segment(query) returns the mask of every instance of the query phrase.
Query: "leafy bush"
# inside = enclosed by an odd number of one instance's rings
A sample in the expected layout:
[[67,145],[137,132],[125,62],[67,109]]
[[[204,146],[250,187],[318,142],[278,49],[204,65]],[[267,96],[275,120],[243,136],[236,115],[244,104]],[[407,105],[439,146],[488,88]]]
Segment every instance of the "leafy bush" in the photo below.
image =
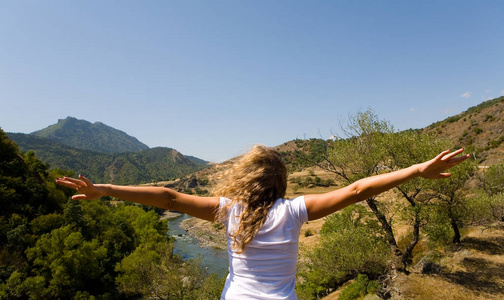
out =
[[378,276],[386,272],[390,257],[390,249],[384,238],[380,227],[371,213],[362,205],[352,205],[337,213],[328,217],[321,231],[320,246],[310,250],[307,249],[301,253],[303,262],[299,266],[298,278],[300,282],[297,287],[298,295],[301,299],[312,299],[326,295],[346,281],[355,277],[361,272],[373,276]]
[[366,295],[375,293],[380,287],[379,283],[377,281],[373,281],[369,280],[365,274],[359,274],[353,283],[346,287],[341,294],[338,299],[341,300],[353,300],[365,297]]

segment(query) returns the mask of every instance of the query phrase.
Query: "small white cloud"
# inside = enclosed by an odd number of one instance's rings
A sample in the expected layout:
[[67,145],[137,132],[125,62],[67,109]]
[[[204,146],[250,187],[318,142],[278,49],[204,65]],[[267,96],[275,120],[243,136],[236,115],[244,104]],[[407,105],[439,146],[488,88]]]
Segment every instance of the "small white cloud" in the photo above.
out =
[[461,95],[459,96],[465,98],[470,98],[471,96],[471,92],[466,92]]
[[445,110],[444,108],[444,113],[448,114],[452,113],[453,109],[451,108],[446,108]]
[[493,91],[490,89],[485,90],[486,93],[490,93]]
[[413,112],[417,109],[415,107],[411,107],[409,110],[411,112]]
[[501,95],[504,95],[504,88],[501,92]]

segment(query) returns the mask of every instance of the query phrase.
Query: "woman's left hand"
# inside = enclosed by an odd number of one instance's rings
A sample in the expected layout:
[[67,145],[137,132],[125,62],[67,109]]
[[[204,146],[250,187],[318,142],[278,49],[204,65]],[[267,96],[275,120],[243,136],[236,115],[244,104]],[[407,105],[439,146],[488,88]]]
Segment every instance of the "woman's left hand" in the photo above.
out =
[[444,172],[448,169],[455,166],[469,158],[471,154],[467,154],[462,156],[456,156],[464,150],[463,148],[457,150],[450,153],[450,149],[442,152],[434,158],[419,165],[420,174],[423,178],[432,179],[436,179],[447,178],[451,176],[451,173]]

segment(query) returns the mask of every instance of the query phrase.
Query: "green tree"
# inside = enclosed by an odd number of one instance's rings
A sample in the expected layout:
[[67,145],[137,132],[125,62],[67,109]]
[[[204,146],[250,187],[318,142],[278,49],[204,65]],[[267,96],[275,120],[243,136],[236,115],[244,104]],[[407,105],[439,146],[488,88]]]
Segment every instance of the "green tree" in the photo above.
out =
[[[429,207],[431,206],[433,197],[428,193],[433,181],[421,178],[415,178],[396,187],[396,189],[401,197],[406,200],[406,206],[399,202],[393,205],[399,208],[401,221],[406,222],[410,225],[412,229],[403,249],[397,249],[395,254],[400,256],[403,268],[410,265],[413,251],[420,239],[421,229],[427,225]],[[442,151],[449,148],[449,142],[445,140],[437,138],[430,134],[426,134],[414,131],[403,131],[403,132],[387,135],[386,142],[389,159],[384,164],[391,170],[406,168],[416,163],[425,161],[434,157]]]
[[[387,121],[381,120],[377,117],[371,109],[351,117],[346,127],[342,129],[347,135],[347,138],[335,141],[332,145],[323,164],[318,164],[323,168],[336,174],[343,182],[346,185],[363,178],[378,174],[391,169],[390,162],[390,150],[387,142],[390,142],[390,135],[394,132],[393,128]],[[385,212],[387,208],[383,204],[376,201],[376,197],[371,197],[365,201],[380,223],[392,251],[398,257],[402,257],[402,252],[398,247],[392,226],[387,217]]]
[[440,208],[438,212],[443,214],[447,217],[443,220],[448,220],[453,231],[453,237],[452,241],[456,244],[460,243],[461,237],[460,227],[464,225],[469,216],[467,208],[467,189],[465,186],[469,179],[474,175],[475,167],[475,162],[471,160],[450,169],[451,177],[433,182],[431,188],[435,193]]
[[504,193],[504,163],[498,164],[486,167],[482,173],[478,177],[480,187],[490,196],[500,193]]
[[371,212],[361,205],[352,205],[335,214],[328,217],[321,230],[320,246],[310,249],[305,249],[302,253],[301,263],[298,267],[298,279],[300,283],[296,288],[298,295],[301,299],[310,299],[322,297],[348,280],[354,278],[360,273],[364,273],[376,278],[387,270],[390,259],[389,247],[386,241],[384,233]]
[[479,192],[467,199],[466,202],[467,210],[469,214],[469,218],[468,220],[470,224],[479,225],[487,225],[497,221],[498,222],[504,222],[504,193],[500,193],[489,195],[484,192]]
[[125,295],[129,297],[141,297],[157,299],[217,299],[222,291],[223,285],[223,281],[218,279],[215,275],[209,276],[202,267],[200,259],[188,261],[184,261],[179,257],[173,254],[172,248],[166,243],[160,242],[160,243],[148,245],[141,245],[133,252],[122,260],[115,268],[120,273],[116,280],[120,290]]
[[39,276],[43,276],[48,284],[44,293],[47,297],[71,297],[79,290],[92,287],[94,282],[99,282],[101,273],[101,262],[106,259],[107,251],[105,247],[101,246],[97,240],[85,241],[81,233],[73,230],[71,225],[55,229],[49,234],[43,235],[37,242],[35,246],[27,249],[27,256],[33,264],[33,272]]

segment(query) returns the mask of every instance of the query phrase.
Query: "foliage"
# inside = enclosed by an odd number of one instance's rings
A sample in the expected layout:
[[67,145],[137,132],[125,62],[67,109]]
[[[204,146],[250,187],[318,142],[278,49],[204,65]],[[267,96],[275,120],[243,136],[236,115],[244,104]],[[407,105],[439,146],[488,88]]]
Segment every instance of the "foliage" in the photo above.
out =
[[36,246],[26,249],[27,257],[33,264],[32,272],[35,274],[44,278],[47,284],[44,288],[42,295],[49,297],[72,297],[77,291],[89,288],[96,287],[102,275],[101,267],[107,257],[107,250],[96,238],[90,241],[86,241],[80,232],[73,230],[71,224],[55,229],[49,234],[44,235],[37,241]]
[[331,145],[332,141],[312,138],[310,139],[298,139],[294,140],[295,147],[292,148],[292,150],[282,151],[281,153],[282,157],[286,164],[289,173],[290,172],[301,170],[306,167],[312,166],[315,163],[319,163],[324,160],[324,156],[327,151],[327,148]]
[[365,274],[359,274],[356,278],[354,282],[344,289],[338,299],[341,300],[352,300],[364,298],[366,295],[375,293],[380,287],[377,281],[369,280]]
[[306,177],[303,181],[303,178],[298,176],[296,177],[292,177],[288,180],[292,183],[296,183],[297,189],[301,187],[307,187],[309,188],[317,186],[327,187],[335,185],[334,180],[330,179],[322,179],[316,175],[313,179],[313,177]]
[[298,297],[305,299],[311,299],[325,295],[338,286],[361,273],[376,277],[386,271],[390,258],[390,252],[383,233],[371,212],[361,205],[352,205],[337,213],[330,216],[324,224],[321,233],[320,246],[303,252],[303,257],[299,269],[298,278],[300,282],[297,287]]
[[479,182],[480,187],[490,196],[500,193],[504,193],[504,163],[493,165],[485,169],[483,173],[478,176]]
[[504,192],[499,193],[490,195],[483,192],[481,192],[469,198],[466,202],[467,212],[468,212],[467,223],[477,225],[485,225],[490,224],[497,221],[504,222]]
[[[449,223],[453,231],[453,243],[460,243],[461,236],[460,229],[467,221],[469,217],[469,214],[466,203],[467,199],[467,189],[464,188],[469,179],[474,175],[476,162],[472,160],[469,160],[450,169],[451,177],[441,180],[432,181],[430,188],[435,192],[435,196],[437,200],[437,204],[440,208],[436,211],[443,214],[447,217],[443,220]],[[431,222],[431,226],[436,226],[435,223]]]
[[387,152],[385,141],[386,135],[393,132],[393,128],[387,121],[379,120],[372,110],[368,109],[367,111],[359,113],[350,119],[348,124],[344,131],[350,136],[346,139],[341,139],[334,142],[328,153],[328,169],[346,181],[346,185],[362,178],[377,174],[382,170],[382,164],[386,160]]
[[219,280],[215,275],[209,276],[201,266],[201,259],[184,262],[178,257],[173,255],[171,249],[159,244],[155,244],[150,247],[138,247],[135,251],[125,258],[116,266],[116,270],[120,273],[116,280],[122,293],[128,296],[136,296],[140,295],[160,299],[217,299],[222,291],[222,280]]

